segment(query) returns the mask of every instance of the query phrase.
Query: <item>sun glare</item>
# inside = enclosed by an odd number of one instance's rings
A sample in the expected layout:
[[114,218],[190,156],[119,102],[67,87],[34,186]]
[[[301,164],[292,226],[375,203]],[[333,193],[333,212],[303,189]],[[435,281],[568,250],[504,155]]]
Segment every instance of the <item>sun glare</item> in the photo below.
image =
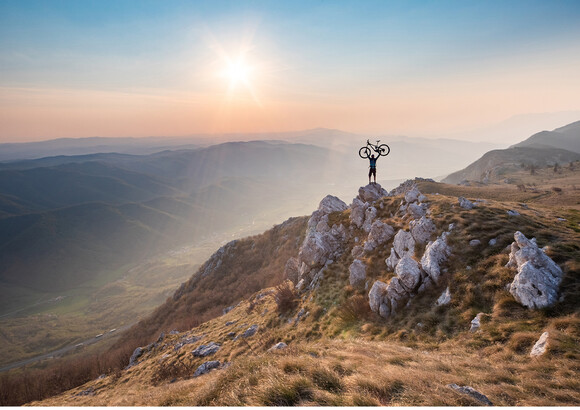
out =
[[249,85],[250,68],[242,59],[228,62],[228,65],[225,70],[225,75],[228,80],[229,78],[230,86],[235,88],[239,83]]

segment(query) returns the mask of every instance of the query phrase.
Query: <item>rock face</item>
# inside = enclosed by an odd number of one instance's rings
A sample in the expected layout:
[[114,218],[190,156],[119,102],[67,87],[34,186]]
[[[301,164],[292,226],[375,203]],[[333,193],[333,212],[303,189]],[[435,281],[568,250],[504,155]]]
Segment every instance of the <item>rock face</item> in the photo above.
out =
[[410,231],[412,236],[417,243],[423,244],[428,242],[431,237],[436,231],[435,225],[431,219],[424,216],[417,220],[412,220],[410,223]]
[[379,281],[375,281],[369,292],[369,304],[372,311],[376,313],[379,313],[380,306],[383,302],[383,297],[386,293],[388,286],[386,283]]
[[517,273],[513,281],[510,286],[509,291],[519,303],[529,308],[535,309],[547,307],[552,305],[557,301],[559,288],[563,275],[561,268],[538,247],[535,241],[527,239],[521,232],[517,231],[514,235],[515,242],[511,246],[510,258],[507,267],[517,267]]
[[361,260],[355,259],[348,269],[350,273],[349,278],[350,285],[354,287],[362,287],[365,285],[366,277],[366,266]]
[[389,257],[385,260],[385,262],[389,271],[394,271],[400,259],[396,254],[394,248],[391,248],[391,253]]
[[365,214],[365,219],[363,224],[362,227],[365,232],[369,233],[374,222],[377,214],[377,210],[375,207],[371,206],[366,209]]
[[447,238],[448,234],[445,232],[433,242],[429,242],[427,246],[424,254],[421,260],[421,264],[423,269],[429,276],[433,282],[438,283],[441,273],[441,264],[447,260],[451,253],[451,249],[447,244]]
[[291,257],[287,262],[285,266],[285,269],[284,278],[289,280],[293,282],[295,284],[298,282],[300,274],[300,264],[298,259],[294,257]]
[[369,205],[361,200],[357,197],[353,199],[351,206],[350,222],[356,226],[356,227],[361,228],[364,222],[365,218],[365,212]]
[[544,332],[539,339],[535,344],[532,349],[529,356],[534,357],[539,356],[544,354],[546,351],[549,334],[548,332]]

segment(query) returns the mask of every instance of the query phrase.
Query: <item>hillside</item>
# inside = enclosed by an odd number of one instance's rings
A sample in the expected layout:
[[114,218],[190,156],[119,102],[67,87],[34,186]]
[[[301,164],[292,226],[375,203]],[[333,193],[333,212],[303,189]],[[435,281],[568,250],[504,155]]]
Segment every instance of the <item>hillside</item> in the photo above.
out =
[[580,160],[580,121],[550,131],[543,131],[533,135],[527,139],[507,149],[489,151],[480,158],[463,169],[452,173],[441,181],[445,183],[454,184],[473,182],[486,184],[501,182],[505,175],[516,172],[522,169],[530,170],[534,168],[543,168],[556,165],[564,166],[572,162]]
[[[148,335],[132,356],[130,367],[112,371],[68,392],[31,405],[396,405],[417,406],[493,404],[503,406],[579,405],[580,339],[580,213],[563,202],[556,207],[537,204],[532,197],[523,205],[511,190],[511,201],[498,200],[498,193],[472,187],[458,200],[463,188],[416,179],[388,193],[375,184],[362,188],[350,206],[328,195],[309,219],[308,226],[283,239],[289,245],[273,263],[276,280],[238,302],[222,315],[189,329],[174,328],[173,320],[194,309],[204,288],[217,301],[234,286],[244,284],[272,258],[275,240],[268,240],[268,235],[231,243],[220,250],[152,316],[129,333]],[[548,332],[547,351],[532,358],[529,352],[544,332]],[[538,271],[531,289],[517,278],[531,266]],[[284,275],[296,283],[267,288],[282,279],[281,268],[288,254]],[[557,276],[550,282],[540,282],[548,270]]]
[[549,131],[543,131],[535,134],[523,141],[515,145],[515,147],[547,147],[558,148],[580,153],[580,120],[562,127]]

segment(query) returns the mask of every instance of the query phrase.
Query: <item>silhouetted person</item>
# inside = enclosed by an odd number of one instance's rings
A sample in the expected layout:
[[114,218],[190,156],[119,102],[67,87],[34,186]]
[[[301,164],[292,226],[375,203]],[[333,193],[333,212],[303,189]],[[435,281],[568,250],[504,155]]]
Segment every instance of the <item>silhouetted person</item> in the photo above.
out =
[[378,158],[378,156],[376,159],[373,153],[369,158],[370,163],[369,170],[369,185],[371,182],[371,174],[374,178],[374,182],[376,185],[376,162]]

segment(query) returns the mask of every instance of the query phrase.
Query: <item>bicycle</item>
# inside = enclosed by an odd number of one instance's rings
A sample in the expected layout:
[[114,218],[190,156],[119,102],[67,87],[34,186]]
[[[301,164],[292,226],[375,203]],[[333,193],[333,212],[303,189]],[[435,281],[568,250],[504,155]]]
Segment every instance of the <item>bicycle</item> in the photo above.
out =
[[390,152],[390,148],[387,144],[383,144],[379,145],[380,141],[378,139],[376,145],[371,143],[367,139],[367,145],[359,149],[359,156],[364,159],[369,159],[373,151],[379,156],[387,156]]

